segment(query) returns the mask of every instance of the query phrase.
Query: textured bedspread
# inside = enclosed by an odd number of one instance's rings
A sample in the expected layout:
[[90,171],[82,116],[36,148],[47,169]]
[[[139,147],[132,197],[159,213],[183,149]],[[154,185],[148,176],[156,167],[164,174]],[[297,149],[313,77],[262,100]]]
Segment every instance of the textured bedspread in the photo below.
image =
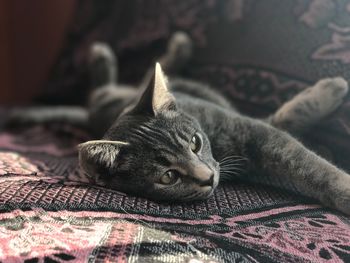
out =
[[219,188],[213,197],[206,201],[193,204],[161,204],[110,190],[67,181],[66,178],[75,179],[76,159],[75,145],[86,137],[83,133],[68,127],[52,128],[35,127],[16,133],[0,132],[0,262],[152,262],[343,262],[350,262],[350,232],[349,219],[339,213],[323,208],[309,200],[304,200],[287,193],[271,188],[233,183]]

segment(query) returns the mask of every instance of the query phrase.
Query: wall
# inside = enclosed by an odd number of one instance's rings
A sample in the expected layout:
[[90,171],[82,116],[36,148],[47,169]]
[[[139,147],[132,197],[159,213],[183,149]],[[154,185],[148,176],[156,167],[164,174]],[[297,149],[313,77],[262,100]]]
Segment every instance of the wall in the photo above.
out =
[[41,91],[47,79],[48,74],[63,43],[66,30],[69,23],[72,17],[76,1],[72,0],[32,0],[28,1],[16,0],[5,0],[0,2],[0,104],[4,105],[28,103],[36,95]]

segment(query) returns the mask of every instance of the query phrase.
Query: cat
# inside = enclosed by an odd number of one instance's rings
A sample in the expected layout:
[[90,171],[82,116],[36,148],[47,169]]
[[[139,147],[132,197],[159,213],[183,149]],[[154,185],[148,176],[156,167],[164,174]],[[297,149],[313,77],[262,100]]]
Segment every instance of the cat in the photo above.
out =
[[305,90],[286,103],[271,116],[262,120],[251,118],[240,114],[228,100],[207,85],[193,81],[175,78],[167,78],[162,69],[170,75],[175,75],[186,65],[192,54],[192,41],[185,33],[176,33],[170,41],[167,53],[159,60],[154,69],[148,72],[140,88],[117,85],[117,63],[115,55],[109,46],[99,42],[91,47],[89,66],[93,86],[88,104],[88,111],[74,108],[75,112],[68,117],[70,109],[35,109],[14,113],[11,118],[13,122],[48,122],[54,120],[68,121],[89,124],[90,129],[97,139],[85,142],[78,146],[80,170],[92,183],[135,195],[157,200],[176,201],[191,201],[204,199],[212,195],[220,181],[239,178],[249,181],[255,178],[262,181],[269,177],[279,185],[292,189],[303,195],[319,200],[323,205],[337,209],[350,215],[350,176],[346,173],[304,146],[294,137],[302,133],[331,113],[340,105],[348,91],[348,83],[340,77],[321,80]]

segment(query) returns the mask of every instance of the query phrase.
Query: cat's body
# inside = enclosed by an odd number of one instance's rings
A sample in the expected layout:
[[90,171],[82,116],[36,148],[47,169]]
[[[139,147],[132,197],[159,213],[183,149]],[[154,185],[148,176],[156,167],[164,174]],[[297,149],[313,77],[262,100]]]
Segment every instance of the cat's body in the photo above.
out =
[[[268,176],[276,178],[276,182],[287,182],[290,187],[304,195],[318,199],[324,204],[350,214],[350,176],[308,149],[282,129],[294,134],[300,133],[336,109],[341,103],[348,89],[347,83],[340,78],[322,80],[284,105],[272,116],[265,120],[257,120],[239,114],[224,97],[205,85],[194,82],[176,79],[168,83],[158,65],[152,82],[147,80],[152,74],[147,74],[145,83],[150,82],[150,86],[138,88],[116,86],[114,73],[106,75],[105,81],[96,81],[98,87],[91,93],[89,104],[89,122],[92,130],[100,140],[87,142],[79,146],[81,168],[91,181],[122,191],[155,199],[185,201],[205,198],[215,190],[220,178],[231,178],[240,177],[249,181],[250,175],[261,177]],[[105,66],[110,73],[115,65],[114,57],[108,48],[98,45],[93,52],[92,68],[96,68],[95,62],[102,58],[102,63],[98,62],[98,68]],[[164,59],[163,67],[171,69],[176,65],[176,60]],[[186,56],[181,56],[180,64],[186,61]]]

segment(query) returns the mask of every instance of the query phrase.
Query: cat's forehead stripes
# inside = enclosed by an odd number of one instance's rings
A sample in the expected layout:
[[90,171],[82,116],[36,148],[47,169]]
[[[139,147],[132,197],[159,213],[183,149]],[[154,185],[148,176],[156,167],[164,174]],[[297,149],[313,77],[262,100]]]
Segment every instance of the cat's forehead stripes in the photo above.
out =
[[176,155],[183,154],[184,148],[188,148],[188,144],[193,133],[194,129],[182,127],[182,125],[171,125],[173,122],[168,123],[168,122],[155,123],[154,121],[143,123],[136,127],[130,130],[130,135],[129,140],[132,145],[139,145],[140,143],[146,147],[170,156],[170,159],[175,159]]
[[129,130],[129,134],[128,137],[131,145],[136,146],[140,145],[147,146],[153,148],[158,145],[161,144],[161,145],[165,145],[169,144],[169,140],[167,140],[167,138],[160,130],[158,131],[153,128],[146,127],[142,126],[138,126],[140,127],[135,127]]
[[[173,143],[174,143],[168,135],[167,137],[167,133],[159,129],[159,130],[156,129],[146,125],[147,126],[142,125],[141,126],[134,130],[134,135],[136,134],[143,138],[143,139],[146,143],[148,141],[154,145],[163,144],[167,145]],[[170,138],[170,142],[169,140]]]
[[151,143],[154,148],[159,148],[159,146],[163,147],[163,146],[167,148],[172,152],[182,151],[183,149],[183,145],[184,143],[180,141],[180,139],[177,133],[177,131],[170,129],[159,129],[158,131],[153,129],[149,129],[143,130],[140,126],[139,133],[143,134],[144,138],[144,142],[148,142]]

